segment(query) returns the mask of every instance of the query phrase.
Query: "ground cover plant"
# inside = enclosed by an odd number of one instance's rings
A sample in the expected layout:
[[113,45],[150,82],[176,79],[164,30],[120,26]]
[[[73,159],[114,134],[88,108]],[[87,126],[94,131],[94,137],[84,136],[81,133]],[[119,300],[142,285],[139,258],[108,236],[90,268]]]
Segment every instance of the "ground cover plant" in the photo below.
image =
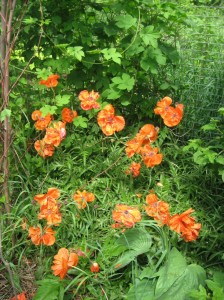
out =
[[[62,1],[57,4],[53,1],[21,2],[2,1],[1,13],[2,25],[1,37],[5,48],[1,50],[2,93],[3,103],[0,116],[2,129],[2,182],[0,243],[1,277],[1,299],[87,299],[162,299],[223,299],[223,264],[221,212],[223,208],[222,197],[218,195],[222,171],[222,136],[206,147],[193,141],[183,148],[180,132],[185,116],[186,104],[173,97],[178,89],[169,71],[179,61],[176,43],[179,29],[187,24],[187,16],[175,3],[142,1]],[[202,130],[222,130],[221,119],[205,126]],[[208,168],[212,162],[215,168]]]

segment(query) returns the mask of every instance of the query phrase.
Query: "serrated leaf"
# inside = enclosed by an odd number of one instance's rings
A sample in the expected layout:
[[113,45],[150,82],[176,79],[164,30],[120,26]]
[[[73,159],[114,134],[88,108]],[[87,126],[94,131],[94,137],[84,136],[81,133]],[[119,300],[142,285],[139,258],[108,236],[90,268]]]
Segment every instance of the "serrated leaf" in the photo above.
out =
[[40,285],[35,295],[32,299],[35,300],[59,300],[59,295],[61,284],[58,280],[52,279],[45,279],[38,282],[37,281],[38,285]]
[[8,116],[8,119],[11,115],[11,110],[10,109],[6,109],[5,107],[5,109],[1,111],[0,116],[0,120],[1,122],[4,121]]
[[106,48],[104,49],[100,52],[104,54],[104,57],[106,60],[110,60],[111,59],[118,64],[121,64],[121,59],[119,58],[123,56],[118,52],[117,52],[116,48]]
[[62,106],[68,104],[71,96],[69,95],[57,95],[55,99],[57,107],[58,106]]
[[199,290],[195,290],[191,291],[189,295],[191,298],[193,300],[193,299],[198,300],[207,300],[208,298],[206,290],[201,284],[199,287]]
[[87,118],[80,116],[76,117],[73,121],[73,123],[76,127],[87,128],[88,126],[87,124],[88,120]]
[[125,73],[123,73],[121,77],[114,77],[112,80],[117,86],[118,89],[123,90],[127,89],[129,91],[133,89],[135,81],[133,77],[129,77],[131,76]]
[[83,47],[79,46],[75,46],[77,47],[68,47],[67,50],[67,54],[70,56],[74,56],[77,60],[81,61],[83,59],[81,58],[85,56],[85,55],[83,51],[82,52]]
[[156,48],[158,47],[158,43],[157,41],[160,36],[160,33],[157,32],[153,32],[154,28],[155,27],[151,25],[146,27],[141,31],[140,36],[142,39],[146,46],[150,45],[154,48]]
[[128,14],[124,15],[118,16],[115,18],[116,23],[116,26],[123,29],[127,30],[128,29],[131,27],[136,24],[137,20],[137,19]]
[[43,116],[45,116],[49,113],[53,115],[53,113],[54,115],[57,109],[57,106],[54,106],[47,105],[43,106],[40,110],[41,111]]

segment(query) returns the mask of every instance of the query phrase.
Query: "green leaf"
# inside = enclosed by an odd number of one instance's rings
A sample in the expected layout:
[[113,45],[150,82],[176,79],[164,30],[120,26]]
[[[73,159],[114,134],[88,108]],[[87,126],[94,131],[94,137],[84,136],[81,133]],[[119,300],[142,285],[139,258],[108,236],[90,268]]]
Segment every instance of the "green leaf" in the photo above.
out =
[[135,81],[134,78],[129,76],[128,74],[124,73],[123,72],[122,77],[115,77],[112,79],[113,83],[115,83],[116,84],[118,89],[123,90],[128,89],[126,90],[131,91],[133,89]]
[[23,21],[24,24],[29,25],[37,23],[38,19],[36,18],[32,18],[31,16],[28,18],[24,18]]
[[43,116],[45,116],[49,113],[53,115],[53,113],[54,115],[57,109],[57,106],[46,105],[44,106],[39,110],[41,111]]
[[161,90],[165,90],[170,88],[170,84],[169,84],[165,82],[166,83],[161,84],[160,87]]
[[154,28],[154,26],[152,25],[146,27],[141,31],[140,36],[145,44],[146,46],[150,45],[154,48],[156,48],[158,47],[158,43],[157,41],[160,36],[160,33],[156,32],[153,32]]
[[[39,287],[35,295],[32,299],[35,300],[56,300],[63,299],[62,296],[61,288],[62,284],[59,281],[59,279],[44,279],[42,280],[37,282],[37,283],[39,286]],[[59,292],[60,294],[60,299],[59,296]]]
[[62,106],[68,104],[71,96],[69,95],[57,95],[55,99],[57,107],[58,106]]
[[139,255],[148,252],[151,247],[152,243],[151,235],[145,230],[143,229],[138,229],[134,228],[127,231],[117,240],[117,244],[120,246],[126,247],[128,250],[123,253],[118,259],[114,265],[115,269],[117,270],[127,265],[132,261]]
[[224,156],[223,155],[219,155],[215,158],[215,162],[219,164],[224,165]]
[[137,19],[128,14],[124,15],[118,16],[115,18],[116,23],[116,26],[123,29],[127,30],[128,29],[131,27],[136,24],[137,20]]
[[73,123],[76,127],[87,128],[88,126],[87,124],[88,120],[87,118],[80,116],[76,117],[73,121]]
[[220,114],[224,114],[224,107],[222,107],[218,109],[218,111]]
[[223,183],[224,181],[224,169],[220,169],[219,168],[218,173],[222,178]]
[[0,203],[5,203],[5,196],[1,196],[0,199]]
[[83,59],[81,58],[85,56],[85,55],[83,51],[82,52],[83,47],[79,46],[75,46],[77,47],[68,47],[67,50],[67,54],[70,56],[74,56],[77,60],[81,61]]
[[199,287],[199,290],[195,290],[191,291],[189,295],[191,298],[193,300],[193,299],[198,300],[207,300],[208,298],[206,290],[201,284]]
[[134,284],[130,289],[128,292],[127,297],[128,300],[153,300],[157,299],[154,297],[154,286],[152,281],[147,279],[143,279],[143,280],[136,279]]
[[104,54],[104,58],[107,60],[108,60],[112,59],[115,63],[120,64],[121,64],[121,59],[119,58],[123,56],[118,52],[117,52],[116,48],[106,48],[104,49],[100,52]]
[[216,130],[217,128],[217,122],[212,122],[214,123],[210,123],[205,125],[200,128],[205,131],[210,130]]
[[198,289],[200,285],[204,285],[205,283],[206,275],[205,270],[201,267],[195,264],[190,264],[192,265],[187,266],[185,258],[182,255],[176,248],[173,248],[170,253],[167,261],[164,267],[161,268],[157,274],[160,275],[156,285],[155,294],[157,300],[166,300],[175,299],[178,294],[178,300],[184,300],[189,293],[194,289]]
[[41,69],[37,68],[36,70],[37,78],[45,80],[49,77],[48,76],[52,74],[52,71],[50,70],[45,68]]
[[5,120],[8,116],[9,119],[11,115],[11,110],[10,109],[6,109],[5,107],[5,109],[1,111],[0,116],[0,120],[1,122]]
[[224,288],[222,287],[220,287],[219,283],[209,280],[206,280],[206,283],[209,288],[213,293],[213,298],[211,299],[216,300],[220,300],[224,299]]

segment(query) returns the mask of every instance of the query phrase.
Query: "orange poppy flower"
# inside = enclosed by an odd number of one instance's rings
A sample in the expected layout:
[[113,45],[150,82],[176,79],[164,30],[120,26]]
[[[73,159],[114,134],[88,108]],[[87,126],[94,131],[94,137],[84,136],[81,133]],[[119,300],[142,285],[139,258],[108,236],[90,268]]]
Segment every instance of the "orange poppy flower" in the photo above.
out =
[[88,90],[85,90],[81,91],[78,97],[81,102],[81,108],[84,110],[96,109],[100,108],[100,107],[99,103],[96,102],[100,96],[98,92],[94,92],[93,90],[90,92],[86,91]]
[[17,300],[15,299],[20,300],[27,300],[27,299],[24,292],[22,292],[22,293],[15,296],[10,299],[11,300]]
[[95,262],[91,264],[93,265],[90,266],[90,271],[93,273],[98,273],[100,269],[98,263]]
[[60,191],[56,188],[49,188],[47,192],[47,194],[39,194],[34,196],[34,200],[35,200],[41,205],[46,205],[49,198],[58,199],[60,196]]
[[[134,207],[129,206],[121,204],[117,204],[115,207],[115,210],[112,212],[112,216],[113,220],[119,224],[126,226],[124,227],[130,228],[134,226],[136,222],[140,222],[141,220],[141,214],[139,210]],[[121,225],[117,225],[119,226]]]
[[69,253],[69,251],[65,248],[61,248],[60,250],[59,248],[58,254],[54,256],[54,259],[53,264],[51,268],[54,272],[53,272],[55,276],[60,276],[61,281],[66,275],[68,270],[72,268],[73,267],[77,266],[78,262],[78,255],[75,253]]
[[124,128],[125,124],[125,121],[123,117],[121,116],[114,116],[115,111],[113,106],[110,104],[109,104],[105,106],[103,110],[98,113],[97,120],[98,124],[101,128],[104,134],[108,136],[113,135],[115,131],[116,132],[120,131]]
[[154,125],[148,124],[146,124],[141,128],[139,132],[136,136],[137,140],[141,140],[143,145],[145,144],[152,143],[158,138],[158,133],[159,129],[158,127],[154,127]]
[[147,215],[162,223],[163,224],[167,224],[169,221],[170,217],[169,208],[169,204],[163,201],[160,201],[156,195],[157,194],[152,193],[146,196],[146,203],[148,204],[145,208]]
[[38,130],[43,130],[48,127],[48,126],[51,122],[53,120],[53,116],[51,114],[47,114],[47,115],[43,117],[42,114],[42,112],[38,110],[35,110],[32,114],[31,116],[32,120],[36,121],[35,124],[35,128]]
[[48,144],[55,146],[53,147],[58,147],[61,142],[66,136],[66,132],[65,125],[67,125],[63,122],[60,121],[53,123],[52,127],[48,127],[46,130],[46,134],[44,138],[45,143]]
[[195,220],[194,217],[192,217],[189,215],[195,211],[191,208],[190,208],[184,212],[183,213],[179,215],[180,214],[174,214],[176,215],[172,216],[169,222],[169,224],[170,228],[178,233],[185,232],[187,229],[195,224]]
[[139,153],[141,149],[142,144],[142,140],[141,140],[136,137],[134,139],[130,140],[126,143],[126,146],[125,151],[128,157],[131,158],[135,153]]
[[191,208],[179,215],[177,214],[170,218],[169,224],[170,228],[178,233],[181,233],[181,238],[182,238],[187,242],[194,241],[198,237],[200,229],[201,229],[201,224],[199,223],[195,223],[195,218],[189,215],[195,211]]
[[67,108],[63,108],[62,113],[62,119],[64,123],[72,123],[74,118],[78,116],[77,112],[74,110],[73,112],[71,109]]
[[140,163],[132,162],[129,168],[126,172],[127,175],[131,174],[134,176],[132,177],[136,177],[139,176],[140,172],[141,165]]
[[83,209],[87,206],[87,202],[93,202],[95,199],[95,197],[93,193],[86,192],[85,190],[82,192],[78,190],[74,195],[73,198],[77,205],[79,209]]
[[164,114],[166,114],[167,111],[172,103],[172,99],[169,97],[164,97],[163,99],[157,102],[157,106],[154,110],[154,113],[157,114],[161,115],[162,118]]
[[29,236],[31,239],[33,243],[33,244],[38,245],[43,244],[49,246],[53,245],[55,242],[55,236],[54,238],[55,230],[54,232],[51,228],[47,228],[45,227],[42,232],[40,227],[30,227],[29,230]]
[[183,116],[183,108],[184,108],[183,104],[176,104],[176,106],[175,108],[171,106],[172,102],[172,100],[170,97],[166,97],[159,101],[157,102],[157,106],[154,110],[155,114],[159,114],[163,119],[164,120],[164,124],[169,127],[173,127],[179,124]]
[[48,77],[46,80],[43,80],[39,81],[40,86],[41,85],[44,85],[49,88],[56,87],[58,84],[58,80],[60,77],[60,76],[56,74],[53,74],[49,76]]
[[182,233],[181,238],[183,238],[186,242],[190,242],[196,240],[199,234],[199,232],[201,228],[201,224],[199,223],[195,223],[195,224],[189,227],[186,231]]
[[45,205],[41,205],[40,209],[40,213],[38,215],[38,219],[45,219],[47,220],[47,224],[50,225],[58,226],[61,222],[62,216],[61,218],[61,213],[59,212],[59,208],[57,202],[54,198],[49,197],[47,200],[47,202]]
[[158,148],[153,148],[149,145],[148,144],[141,148],[141,155],[144,162],[147,167],[154,167],[155,165],[159,165],[162,161],[163,156],[162,154],[158,154]]
[[182,119],[183,115],[183,108],[184,108],[183,104],[177,104],[175,108],[174,107],[170,107],[167,111],[163,118],[164,122],[165,125],[169,127],[173,127],[179,124]]
[[45,159],[46,157],[50,157],[54,154],[54,150],[55,150],[54,146],[50,144],[47,144],[44,139],[42,140],[38,140],[34,143],[34,147],[36,151],[37,151],[39,155],[43,157]]

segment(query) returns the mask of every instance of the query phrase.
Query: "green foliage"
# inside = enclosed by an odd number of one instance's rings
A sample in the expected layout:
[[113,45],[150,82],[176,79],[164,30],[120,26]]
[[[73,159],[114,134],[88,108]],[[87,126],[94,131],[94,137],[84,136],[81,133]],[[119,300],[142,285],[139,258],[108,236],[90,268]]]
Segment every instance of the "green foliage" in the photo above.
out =
[[64,288],[63,284],[65,284],[57,278],[48,278],[50,279],[45,278],[45,279],[36,282],[38,283],[39,287],[34,297],[33,296],[33,300],[43,300],[47,299],[52,300],[63,300],[64,298]]
[[212,280],[208,280],[210,279],[205,280],[207,286],[209,290],[208,294],[206,290],[203,286],[199,286],[199,290],[193,290],[190,294],[191,298],[189,299],[196,299],[205,300],[209,299],[216,300],[222,300],[224,297],[224,273],[222,273],[217,271],[213,273],[213,278]]
[[[137,279],[135,285],[132,286],[128,294],[128,299],[139,299],[141,294],[142,299],[147,299],[147,295],[150,295],[150,299],[162,300],[162,299],[166,300],[175,299],[177,295],[179,300],[189,299],[188,295],[193,289],[197,288],[201,285],[204,285],[205,279],[206,278],[204,269],[196,264],[187,265],[186,260],[182,254],[174,247],[170,252],[167,260],[164,266],[155,274],[149,275],[148,279],[143,278],[142,280]],[[154,280],[156,276],[158,279]]]
[[221,115],[224,110],[220,107],[219,112],[221,116],[216,119],[211,119],[210,123],[205,125],[201,127],[201,131],[202,130],[207,133],[211,132],[212,138],[210,137],[208,142],[201,140],[203,139],[198,139],[190,140],[188,145],[183,148],[183,152],[189,152],[191,148],[194,150],[193,157],[194,162],[200,165],[205,166],[212,166],[219,175],[221,175],[223,182],[224,180],[224,157],[223,152],[224,140],[223,136],[224,132],[224,127],[222,122],[223,116]]

